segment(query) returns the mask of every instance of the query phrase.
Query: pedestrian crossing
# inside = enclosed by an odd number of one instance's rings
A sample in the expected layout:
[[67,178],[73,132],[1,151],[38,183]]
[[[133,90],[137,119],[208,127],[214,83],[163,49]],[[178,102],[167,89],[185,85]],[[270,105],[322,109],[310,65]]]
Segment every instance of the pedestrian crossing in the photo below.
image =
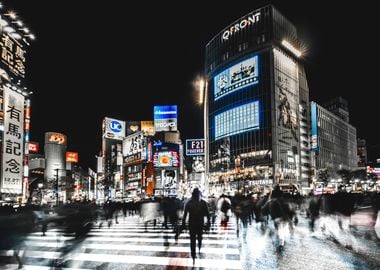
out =
[[[143,221],[137,216],[119,219],[119,224],[114,224],[110,227],[96,227],[91,230],[86,237],[77,239],[73,236],[64,234],[60,229],[51,229],[46,232],[46,236],[41,236],[41,232],[36,232],[27,236],[20,254],[23,259],[25,269],[53,269],[59,263],[59,269],[168,269],[168,267],[183,269],[198,267],[205,269],[242,269],[240,257],[239,245],[234,222],[230,221],[226,227],[220,227],[217,222],[208,233],[203,234],[202,247],[195,261],[194,266],[190,254],[190,241],[188,231],[184,231],[176,240],[173,230],[164,228],[158,225],[154,227],[150,225],[145,227]],[[0,250],[0,268],[9,269],[17,269],[17,262],[13,256],[14,250]]]

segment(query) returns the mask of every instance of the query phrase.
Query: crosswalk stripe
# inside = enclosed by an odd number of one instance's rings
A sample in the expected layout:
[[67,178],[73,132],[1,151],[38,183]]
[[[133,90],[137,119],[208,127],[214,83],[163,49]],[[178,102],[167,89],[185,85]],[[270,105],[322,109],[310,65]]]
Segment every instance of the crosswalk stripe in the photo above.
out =
[[[116,236],[142,236],[140,235],[149,236],[165,237],[169,236],[174,237],[176,233],[170,232],[143,232],[145,231],[137,232],[130,232],[127,230],[121,232],[117,231],[110,231],[106,229],[98,230],[100,229],[92,229],[89,234],[91,235],[102,236],[100,235],[107,236],[113,235]],[[217,234],[217,233],[213,231],[209,233],[204,233],[203,236],[205,239],[208,238],[224,238],[237,239],[236,233],[232,234]],[[48,232],[47,231],[46,236],[58,236],[62,234],[61,232]],[[32,235],[41,236],[41,232],[35,232],[30,235]],[[182,233],[181,236],[184,237],[189,237],[189,233]]]
[[[236,232],[235,224],[231,221],[227,227],[220,227],[218,223],[211,227],[211,232],[203,234],[201,258],[197,258],[194,266],[190,254],[190,243],[188,230],[184,230],[179,239],[175,240],[173,229],[164,229],[159,222],[155,227],[150,224],[145,231],[145,224],[138,219],[129,220],[119,220],[119,224],[113,223],[110,228],[105,223],[103,227],[98,227],[98,222],[85,237],[76,241],[73,233],[65,233],[64,227],[52,228],[46,232],[46,236],[42,236],[40,231],[34,232],[28,235],[25,241],[25,250],[20,250],[26,260],[23,269],[29,269],[34,270],[39,269],[44,270],[51,269],[51,260],[61,259],[65,256],[65,266],[73,268],[59,268],[67,270],[85,268],[87,263],[93,264],[98,262],[115,264],[128,268],[128,264],[143,265],[147,266],[152,265],[163,266],[167,265],[179,267],[197,267],[217,269],[242,269],[240,257],[239,242]],[[14,256],[14,250],[0,250],[0,256]],[[74,248],[65,255],[61,249],[69,246]],[[17,268],[17,264],[7,264],[6,268]],[[34,260],[40,265],[32,265]]]
[[[90,237],[93,235],[90,233],[86,239],[86,241],[98,241],[121,242],[136,242],[159,243],[168,243],[166,242],[173,243],[189,243],[189,239],[182,239],[180,238],[177,240],[169,238],[170,239],[156,238],[134,237]],[[237,240],[214,239],[203,239],[201,243],[210,244],[217,244],[221,245],[228,244],[237,244]],[[67,240],[74,239],[74,237],[62,236],[44,236],[43,239],[46,240],[60,240],[58,239]],[[30,235],[32,236],[27,236],[27,239],[41,240],[41,236],[36,236]]]
[[[121,244],[84,244],[79,248],[84,249],[116,250],[139,251],[145,251],[168,252],[189,252],[189,246],[168,246],[170,247],[162,246],[151,246],[135,245],[127,244],[129,245]],[[216,248],[202,247],[202,253],[219,254],[224,254],[239,255],[239,248]],[[40,242],[26,241],[26,246],[43,247],[48,247],[57,248],[66,246],[65,242],[58,243],[50,242]]]
[[[186,267],[192,267],[193,265],[192,259],[188,258],[166,257],[142,256],[134,256],[122,255],[106,254],[80,253],[74,255],[70,260],[95,261],[101,262],[124,263],[142,264],[149,265],[170,265]],[[210,267],[218,269],[242,269],[241,262],[236,260],[206,259],[196,259],[194,267]]]
[[[172,265],[186,267],[192,267],[193,265],[192,259],[188,258],[166,257],[144,256],[118,255],[113,254],[109,254],[79,253],[75,253],[65,259],[67,260],[100,262],[137,264],[152,265]],[[218,269],[242,269],[240,260],[211,259],[196,259],[194,267],[211,267]],[[28,251],[28,257],[38,258],[53,259],[60,259],[62,255],[58,252],[36,251]]]
[[[31,265],[23,265],[22,269],[25,270],[50,270],[53,268],[49,266]],[[18,264],[6,264],[5,266],[4,264],[4,269],[16,269],[18,268]],[[58,269],[67,270],[89,270],[91,269],[79,268],[61,268],[61,267]]]

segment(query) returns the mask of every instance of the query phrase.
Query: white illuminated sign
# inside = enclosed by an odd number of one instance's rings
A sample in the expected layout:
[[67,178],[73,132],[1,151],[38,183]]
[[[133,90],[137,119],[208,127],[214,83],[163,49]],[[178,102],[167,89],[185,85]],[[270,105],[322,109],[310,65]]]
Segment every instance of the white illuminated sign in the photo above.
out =
[[238,22],[229,27],[226,31],[223,32],[222,36],[222,40],[228,40],[230,36],[237,32],[238,32],[243,29],[254,24],[260,20],[261,14],[262,13],[258,12],[257,13],[249,15]]
[[103,127],[103,136],[106,138],[118,140],[123,140],[123,139],[125,136],[125,121],[123,121],[111,118],[106,117],[104,120]]
[[21,194],[22,192],[23,175],[24,141],[24,96],[16,92],[11,90],[7,87],[4,87],[4,121],[3,144],[1,188],[0,192],[15,194]]

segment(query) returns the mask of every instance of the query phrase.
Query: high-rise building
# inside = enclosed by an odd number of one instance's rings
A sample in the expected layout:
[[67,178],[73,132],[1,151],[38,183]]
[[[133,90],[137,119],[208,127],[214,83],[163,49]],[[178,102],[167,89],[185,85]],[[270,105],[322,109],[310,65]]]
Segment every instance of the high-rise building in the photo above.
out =
[[311,102],[311,125],[312,139],[311,148],[315,155],[315,168],[318,170],[323,169],[327,169],[331,177],[336,176],[338,171],[343,169],[350,170],[357,169],[358,162],[357,159],[357,141],[356,128],[351,125],[340,117],[314,102]]
[[28,147],[24,146],[28,144],[29,139],[30,119],[30,102],[29,95],[32,93],[27,88],[25,80],[27,52],[31,39],[34,39],[34,35],[28,31],[27,33],[19,26],[21,22],[15,13],[3,6],[0,10],[0,47],[1,51],[0,62],[0,199],[23,200],[28,196],[28,165],[27,161]]
[[358,167],[361,168],[365,168],[367,164],[368,160],[367,159],[367,148],[366,141],[367,140],[358,138],[357,141],[357,147],[358,163]]
[[206,46],[205,72],[208,78],[206,99],[207,129],[206,135],[208,158],[206,169],[209,173],[210,192],[232,191],[237,189],[270,186],[274,183],[291,183],[307,186],[310,180],[309,111],[309,91],[301,56],[300,43],[298,39],[296,27],[271,5],[267,5],[244,16],[229,25],[215,36]]
[[324,109],[325,108],[336,115],[344,121],[347,122],[349,122],[349,108],[347,100],[339,96],[330,100],[323,104]]
[[66,159],[67,139],[66,135],[60,133],[54,132],[45,132],[45,143],[44,147],[45,159],[45,170],[44,174],[45,182],[49,185],[46,187],[53,187],[56,185],[57,177],[58,175],[58,182],[62,177],[66,176]]

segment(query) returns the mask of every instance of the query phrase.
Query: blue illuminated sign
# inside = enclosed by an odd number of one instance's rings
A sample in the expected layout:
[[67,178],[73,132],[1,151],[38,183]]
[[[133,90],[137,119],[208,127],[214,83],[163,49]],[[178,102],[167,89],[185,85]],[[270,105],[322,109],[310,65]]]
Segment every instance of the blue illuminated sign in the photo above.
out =
[[249,103],[235,107],[231,109],[215,115],[214,120],[214,136],[215,140],[216,140],[232,135],[260,128],[259,109],[259,101],[254,101]]
[[154,119],[176,119],[177,117],[177,107],[176,105],[172,105],[170,106],[154,106]]
[[214,78],[214,99],[216,100],[226,95],[243,88],[258,83],[258,74],[259,76],[258,67],[258,57],[259,56],[255,55],[236,64],[224,70],[218,74]]
[[156,132],[163,131],[176,131],[177,129],[177,106],[175,105],[170,105],[168,106],[154,106],[154,127]]
[[118,132],[122,131],[122,126],[120,122],[116,121],[111,121],[110,124],[110,126],[109,126],[111,130],[112,131],[114,132]]
[[315,102],[311,102],[311,137],[312,141],[311,144],[311,149],[316,152],[320,151],[319,150],[318,139],[318,134],[317,115],[317,105]]

